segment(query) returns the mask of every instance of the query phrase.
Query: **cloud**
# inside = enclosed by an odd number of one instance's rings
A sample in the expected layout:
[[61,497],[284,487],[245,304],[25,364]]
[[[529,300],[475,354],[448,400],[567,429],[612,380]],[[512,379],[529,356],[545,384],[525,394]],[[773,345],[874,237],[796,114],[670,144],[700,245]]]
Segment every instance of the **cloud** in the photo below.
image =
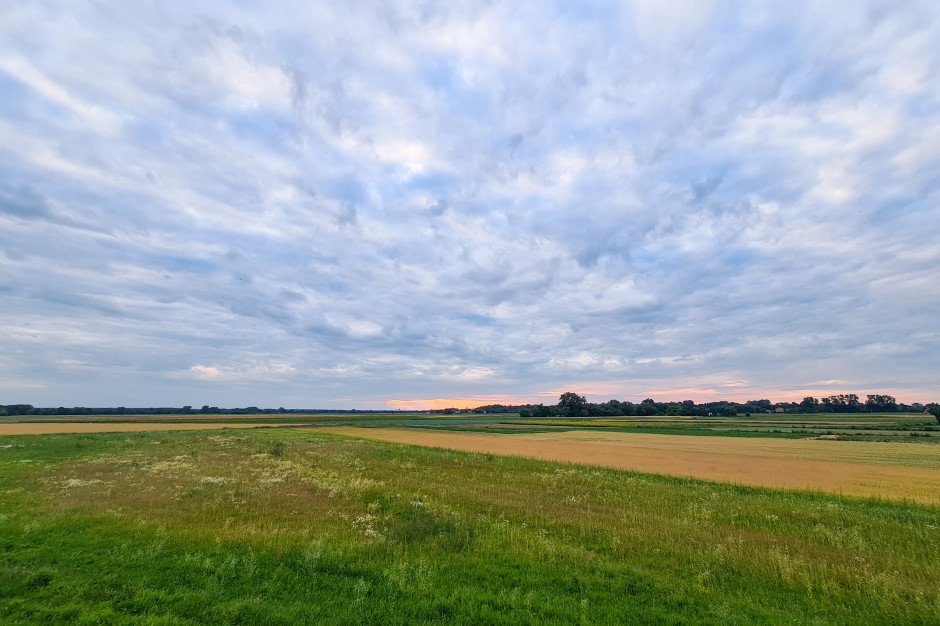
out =
[[203,4],[34,6],[7,10],[0,31],[0,295],[0,378],[44,385],[3,391],[13,400],[45,404],[184,404],[379,407],[389,398],[540,397],[578,386],[604,396],[638,400],[652,389],[783,396],[799,389],[895,390],[911,401],[936,393],[931,359],[940,345],[934,312],[938,308],[940,92],[931,79],[940,67],[940,13],[928,2],[697,4],[679,11],[651,1],[550,7],[541,3],[286,5],[256,9],[215,1]]
[[228,382],[235,381],[262,381],[266,382],[282,380],[295,372],[294,367],[284,363],[251,361],[221,367],[200,365],[194,365],[184,372],[174,372],[169,374],[170,378],[197,379],[195,380]]

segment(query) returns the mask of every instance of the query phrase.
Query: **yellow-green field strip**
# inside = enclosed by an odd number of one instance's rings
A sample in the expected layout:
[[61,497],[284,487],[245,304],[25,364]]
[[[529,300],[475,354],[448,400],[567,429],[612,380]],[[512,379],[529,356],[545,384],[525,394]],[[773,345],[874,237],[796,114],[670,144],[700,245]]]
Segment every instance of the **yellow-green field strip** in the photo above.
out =
[[291,426],[288,424],[244,423],[157,423],[153,422],[135,423],[117,422],[113,423],[105,422],[44,422],[42,423],[0,423],[0,436],[20,435],[55,434],[127,432],[202,430],[265,428]]

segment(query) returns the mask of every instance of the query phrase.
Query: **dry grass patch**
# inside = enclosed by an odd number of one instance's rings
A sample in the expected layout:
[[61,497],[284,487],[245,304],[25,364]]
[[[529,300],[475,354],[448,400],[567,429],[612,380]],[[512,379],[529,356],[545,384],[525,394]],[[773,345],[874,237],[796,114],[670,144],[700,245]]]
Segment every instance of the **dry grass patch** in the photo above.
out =
[[117,455],[108,454],[62,464],[39,479],[39,489],[48,496],[48,507],[60,511],[74,511],[136,519],[146,519],[148,524],[186,527],[192,532],[226,540],[283,535],[306,537],[315,535],[321,525],[333,525],[333,520],[352,519],[361,509],[350,497],[380,486],[382,481],[363,475],[353,457],[346,459],[341,470],[335,467],[335,457],[327,465],[317,462],[327,455],[335,455],[320,442],[293,442],[287,454],[282,443],[260,451],[249,446],[239,437],[208,436],[184,446],[149,446],[145,452],[131,451]]

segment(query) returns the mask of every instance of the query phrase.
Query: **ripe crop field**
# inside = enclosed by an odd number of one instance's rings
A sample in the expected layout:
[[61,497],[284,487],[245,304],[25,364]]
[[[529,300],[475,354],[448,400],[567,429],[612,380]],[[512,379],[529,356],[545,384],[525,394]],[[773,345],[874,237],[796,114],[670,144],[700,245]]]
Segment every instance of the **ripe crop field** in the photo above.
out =
[[[936,624],[940,615],[940,510],[934,506],[750,487],[491,454],[453,451],[325,434],[322,429],[258,429],[248,430],[11,436],[0,439],[0,622],[13,623],[187,624],[192,623],[703,623]],[[916,462],[905,469],[932,469]]]

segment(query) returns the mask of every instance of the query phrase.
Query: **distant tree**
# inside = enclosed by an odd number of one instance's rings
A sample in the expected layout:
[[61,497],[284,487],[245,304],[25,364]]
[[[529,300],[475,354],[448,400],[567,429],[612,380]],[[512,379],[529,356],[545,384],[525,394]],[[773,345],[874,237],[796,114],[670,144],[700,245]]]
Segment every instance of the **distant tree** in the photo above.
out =
[[670,416],[681,416],[686,414],[686,410],[684,406],[677,402],[671,402],[666,404],[666,414]]
[[579,417],[587,415],[586,408],[587,403],[585,397],[572,392],[565,392],[560,396],[557,408],[560,415],[574,417]]
[[519,410],[519,416],[522,418],[528,418],[533,416],[531,415],[533,415],[531,410],[527,408],[524,408]]
[[733,417],[737,415],[738,407],[727,402],[708,403],[706,413],[711,413],[716,416],[729,417]]
[[815,412],[819,405],[819,401],[813,397],[806,397],[800,402],[800,406],[803,411],[809,413]]
[[869,394],[867,397],[866,407],[871,411],[886,411],[890,412],[897,411],[898,407],[894,397],[887,395],[875,395]]
[[926,405],[926,409],[930,414],[934,416],[940,425],[940,404],[936,403],[930,403]]
[[830,407],[832,411],[837,412],[845,412],[847,406],[843,395],[833,395],[826,398],[826,403],[828,407]]
[[553,407],[541,405],[543,404],[538,404],[533,409],[533,415],[536,417],[548,417],[552,416],[553,412]]
[[33,406],[28,404],[14,404],[10,405],[6,405],[0,408],[6,409],[6,414],[11,416],[18,415],[25,415],[32,414],[35,410]]
[[619,403],[623,416],[635,416],[637,413],[635,404],[629,401],[623,401]]
[[827,410],[840,413],[851,412],[857,412],[862,410],[863,406],[859,401],[857,394],[838,394],[823,399],[823,403]]
[[666,405],[661,403],[656,403],[652,398],[646,398],[637,405],[635,407],[635,415],[642,416],[663,415],[666,411]]
[[863,406],[860,402],[858,396],[855,394],[846,394],[845,396],[847,405],[850,412],[857,412],[862,410]]

